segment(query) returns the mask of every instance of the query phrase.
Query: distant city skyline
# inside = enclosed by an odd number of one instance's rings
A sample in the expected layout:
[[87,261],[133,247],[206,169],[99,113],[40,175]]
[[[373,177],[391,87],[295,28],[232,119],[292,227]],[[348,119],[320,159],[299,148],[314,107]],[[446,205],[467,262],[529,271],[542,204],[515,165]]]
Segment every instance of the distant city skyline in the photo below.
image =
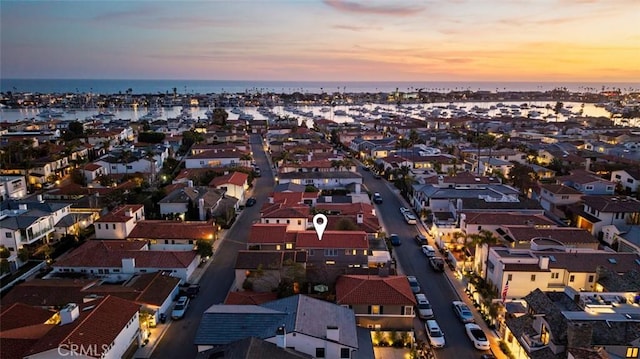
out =
[[183,79],[280,81],[463,81],[640,82],[640,2],[636,0],[551,0],[531,1],[461,0],[401,1],[359,0],[152,1],[146,0],[116,1],[24,1],[2,0],[0,4],[0,78]]

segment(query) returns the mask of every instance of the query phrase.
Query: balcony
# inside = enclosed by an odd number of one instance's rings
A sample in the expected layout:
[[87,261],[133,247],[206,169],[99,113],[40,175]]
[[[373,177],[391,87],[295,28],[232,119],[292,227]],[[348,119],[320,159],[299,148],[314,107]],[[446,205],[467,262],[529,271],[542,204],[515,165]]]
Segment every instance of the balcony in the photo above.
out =
[[520,342],[527,352],[530,353],[544,348],[548,346],[542,342],[541,339],[541,335],[539,334],[532,336],[531,336],[527,334],[523,334],[520,339]]
[[55,228],[51,227],[48,227],[36,232],[31,232],[27,233],[21,232],[21,238],[20,242],[24,244],[32,244],[36,242],[41,239],[46,238],[46,236],[53,232]]

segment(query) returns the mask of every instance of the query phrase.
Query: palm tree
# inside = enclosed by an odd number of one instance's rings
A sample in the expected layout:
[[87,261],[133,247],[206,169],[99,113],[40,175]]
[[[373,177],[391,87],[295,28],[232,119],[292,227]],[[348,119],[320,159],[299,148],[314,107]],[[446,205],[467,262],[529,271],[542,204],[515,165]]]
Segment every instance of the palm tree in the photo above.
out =
[[492,232],[484,229],[479,231],[479,233],[470,235],[471,241],[468,248],[472,247],[476,249],[476,253],[479,253],[478,248],[482,248],[485,244],[489,246],[498,244],[497,243],[501,240]]

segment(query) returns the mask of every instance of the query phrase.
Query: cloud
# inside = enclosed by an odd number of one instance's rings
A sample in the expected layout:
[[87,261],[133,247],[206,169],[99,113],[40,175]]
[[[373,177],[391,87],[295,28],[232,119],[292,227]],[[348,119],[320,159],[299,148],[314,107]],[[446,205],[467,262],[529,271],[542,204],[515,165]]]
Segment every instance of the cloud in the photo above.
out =
[[355,1],[341,0],[324,0],[324,3],[329,6],[340,11],[354,13],[399,16],[408,16],[423,12],[424,7],[416,5],[409,5],[402,2],[397,3],[393,2],[386,4],[374,4],[371,2],[367,2],[361,3],[356,0]]

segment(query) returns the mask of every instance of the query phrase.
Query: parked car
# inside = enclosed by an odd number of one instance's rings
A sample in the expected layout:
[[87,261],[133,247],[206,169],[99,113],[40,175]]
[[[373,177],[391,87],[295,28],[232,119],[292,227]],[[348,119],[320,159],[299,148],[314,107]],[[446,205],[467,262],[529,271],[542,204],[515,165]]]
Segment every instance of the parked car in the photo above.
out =
[[443,272],[444,270],[444,260],[440,257],[439,257],[434,256],[429,258],[429,263],[433,270],[437,272]]
[[251,198],[247,199],[246,204],[247,207],[251,207],[255,205],[257,201],[256,200],[254,197],[249,197]]
[[425,324],[425,330],[427,335],[429,339],[430,345],[435,348],[443,348],[445,345],[445,337],[438,324],[435,320],[427,320]]
[[415,297],[417,302],[418,312],[419,317],[423,319],[432,318],[434,315],[432,307],[430,304],[424,293],[419,293],[415,295]]
[[421,234],[417,234],[415,237],[415,239],[418,245],[424,245],[428,244],[428,240],[427,240],[426,236],[425,236]]
[[421,290],[419,283],[416,277],[414,276],[407,276],[407,279],[411,288],[413,293],[419,293]]
[[430,245],[422,245],[421,248],[421,250],[426,257],[434,257],[436,254],[436,252],[434,247]]
[[400,213],[403,215],[407,214],[405,213],[409,213],[411,212],[408,208],[404,207],[400,207]]
[[261,169],[259,167],[255,167],[257,168],[254,168],[255,176],[257,177],[261,177]]
[[461,301],[453,301],[452,304],[453,309],[457,317],[464,323],[471,323],[475,321],[473,315],[473,314],[467,305]]
[[391,234],[389,237],[389,239],[390,243],[394,246],[398,246],[401,245],[401,241],[398,235],[396,234]]
[[373,202],[376,204],[382,204],[383,202],[382,195],[381,197],[380,193],[376,192],[373,196]]
[[414,225],[417,224],[417,220],[415,216],[413,214],[409,213],[405,213],[404,216],[405,220],[407,223],[408,224]]
[[185,285],[181,285],[179,292],[179,296],[186,296],[190,298],[195,298],[199,293],[200,289],[200,285],[198,284],[192,284],[186,283]]
[[173,309],[171,315],[172,319],[176,320],[179,319],[183,318],[188,307],[189,303],[189,298],[186,296],[181,296],[178,300]]
[[475,348],[479,350],[490,350],[490,344],[488,339],[484,332],[478,324],[472,323],[466,323],[465,326],[465,330],[469,338],[472,342]]

